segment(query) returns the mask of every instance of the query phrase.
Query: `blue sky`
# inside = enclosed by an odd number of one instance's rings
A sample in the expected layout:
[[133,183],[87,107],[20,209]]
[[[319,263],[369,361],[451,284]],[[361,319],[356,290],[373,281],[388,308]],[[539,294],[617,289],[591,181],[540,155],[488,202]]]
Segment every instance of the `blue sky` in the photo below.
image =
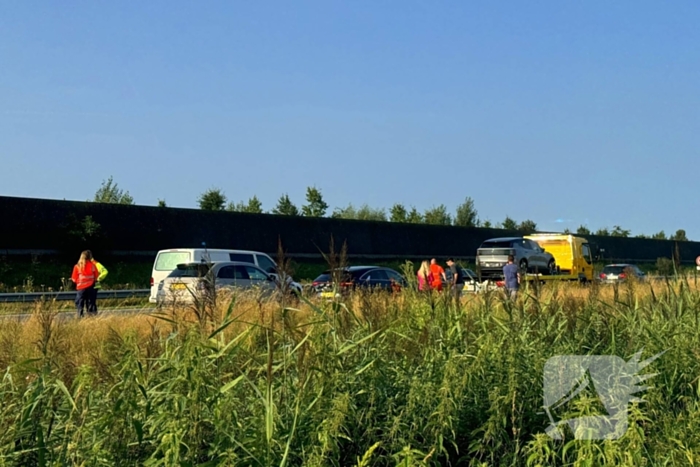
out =
[[395,202],[424,209],[444,202],[452,211],[468,195],[474,199],[481,218],[499,222],[505,217],[535,220],[541,229],[623,226],[635,234],[686,229],[690,238],[700,239],[700,220],[692,214],[700,175],[700,3],[691,1],[483,2],[396,1],[196,2],[40,2],[24,0],[0,4],[0,195],[87,200],[110,174],[140,204],[153,205],[162,197],[172,206],[195,207],[198,194],[211,187],[220,187],[233,202],[257,195],[268,210],[284,192],[301,205],[307,185],[318,186],[332,207],[366,203],[387,208]]

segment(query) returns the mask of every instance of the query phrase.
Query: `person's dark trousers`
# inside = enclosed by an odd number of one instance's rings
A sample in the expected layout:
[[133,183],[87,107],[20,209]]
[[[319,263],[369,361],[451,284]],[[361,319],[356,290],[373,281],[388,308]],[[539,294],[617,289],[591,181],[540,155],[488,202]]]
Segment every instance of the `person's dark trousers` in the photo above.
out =
[[85,308],[89,309],[93,287],[89,287],[78,291],[77,292],[75,301],[77,312],[78,318],[83,317]]
[[97,309],[97,297],[98,291],[101,289],[98,289],[93,286],[93,287],[89,288],[92,290],[89,303],[88,309],[88,313],[92,315],[96,315],[98,310]]
[[460,308],[461,302],[461,298],[464,286],[464,283],[456,283],[458,284],[453,284],[452,289],[452,293],[455,301],[455,305]]

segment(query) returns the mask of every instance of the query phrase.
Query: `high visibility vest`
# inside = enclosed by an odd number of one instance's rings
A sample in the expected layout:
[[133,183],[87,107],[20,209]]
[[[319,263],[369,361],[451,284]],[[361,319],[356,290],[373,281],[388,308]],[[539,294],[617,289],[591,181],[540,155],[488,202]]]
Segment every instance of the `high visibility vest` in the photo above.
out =
[[108,270],[100,263],[93,259],[92,261],[91,259],[92,264],[94,264],[97,270],[97,274],[95,286],[95,289],[101,289],[101,281],[103,281],[107,275],[108,274]]
[[97,276],[97,268],[91,262],[87,262],[82,269],[76,264],[74,268],[72,276],[72,280],[76,283],[76,289],[81,290],[85,289],[91,286],[95,283]]

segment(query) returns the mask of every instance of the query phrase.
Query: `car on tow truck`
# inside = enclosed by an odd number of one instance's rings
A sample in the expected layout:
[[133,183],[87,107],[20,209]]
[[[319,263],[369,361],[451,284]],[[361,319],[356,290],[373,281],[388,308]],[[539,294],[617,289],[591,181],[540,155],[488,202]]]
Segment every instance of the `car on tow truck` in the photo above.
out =
[[[520,265],[522,271],[522,276],[525,281],[568,281],[591,282],[594,278],[594,260],[597,256],[597,250],[596,245],[589,243],[585,238],[569,234],[543,233],[522,236],[522,242],[517,241],[519,237],[486,240],[477,251],[477,267],[480,274],[480,279],[501,280],[503,276],[502,270],[507,261],[507,257],[510,253],[515,256],[515,263]],[[541,270],[536,267],[533,271],[532,250],[539,254],[546,254],[546,261],[547,267]],[[543,260],[539,259],[534,264],[541,265]],[[518,249],[517,244],[526,246]]]
[[476,258],[477,273],[480,281],[491,279],[503,279],[503,267],[507,264],[508,256],[512,255],[523,273],[553,274],[556,269],[556,261],[553,255],[546,251],[536,242],[525,237],[504,237],[490,239],[483,242],[477,251]]

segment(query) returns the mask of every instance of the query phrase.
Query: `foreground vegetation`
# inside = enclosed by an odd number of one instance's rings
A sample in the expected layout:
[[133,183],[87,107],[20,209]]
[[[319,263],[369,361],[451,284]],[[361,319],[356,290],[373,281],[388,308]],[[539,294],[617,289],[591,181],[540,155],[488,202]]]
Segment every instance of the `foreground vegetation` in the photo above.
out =
[[[700,334],[700,294],[692,279],[650,285],[630,283],[619,288],[559,286],[527,291],[512,305],[497,294],[465,297],[459,309],[442,296],[407,291],[401,295],[359,294],[338,303],[260,301],[256,296],[210,297],[192,306],[174,306],[161,316],[148,315],[60,321],[50,301],[39,305],[28,322],[5,321],[0,328],[0,465],[330,465],[694,465],[700,462]],[[630,428],[620,440],[600,441],[553,440],[543,433],[549,422],[542,409],[543,364],[552,356],[572,354],[618,355],[626,360],[643,347],[643,358],[668,350],[644,372],[658,372],[639,402],[630,404]],[[584,394],[559,414],[562,419],[601,412],[593,394]]]

